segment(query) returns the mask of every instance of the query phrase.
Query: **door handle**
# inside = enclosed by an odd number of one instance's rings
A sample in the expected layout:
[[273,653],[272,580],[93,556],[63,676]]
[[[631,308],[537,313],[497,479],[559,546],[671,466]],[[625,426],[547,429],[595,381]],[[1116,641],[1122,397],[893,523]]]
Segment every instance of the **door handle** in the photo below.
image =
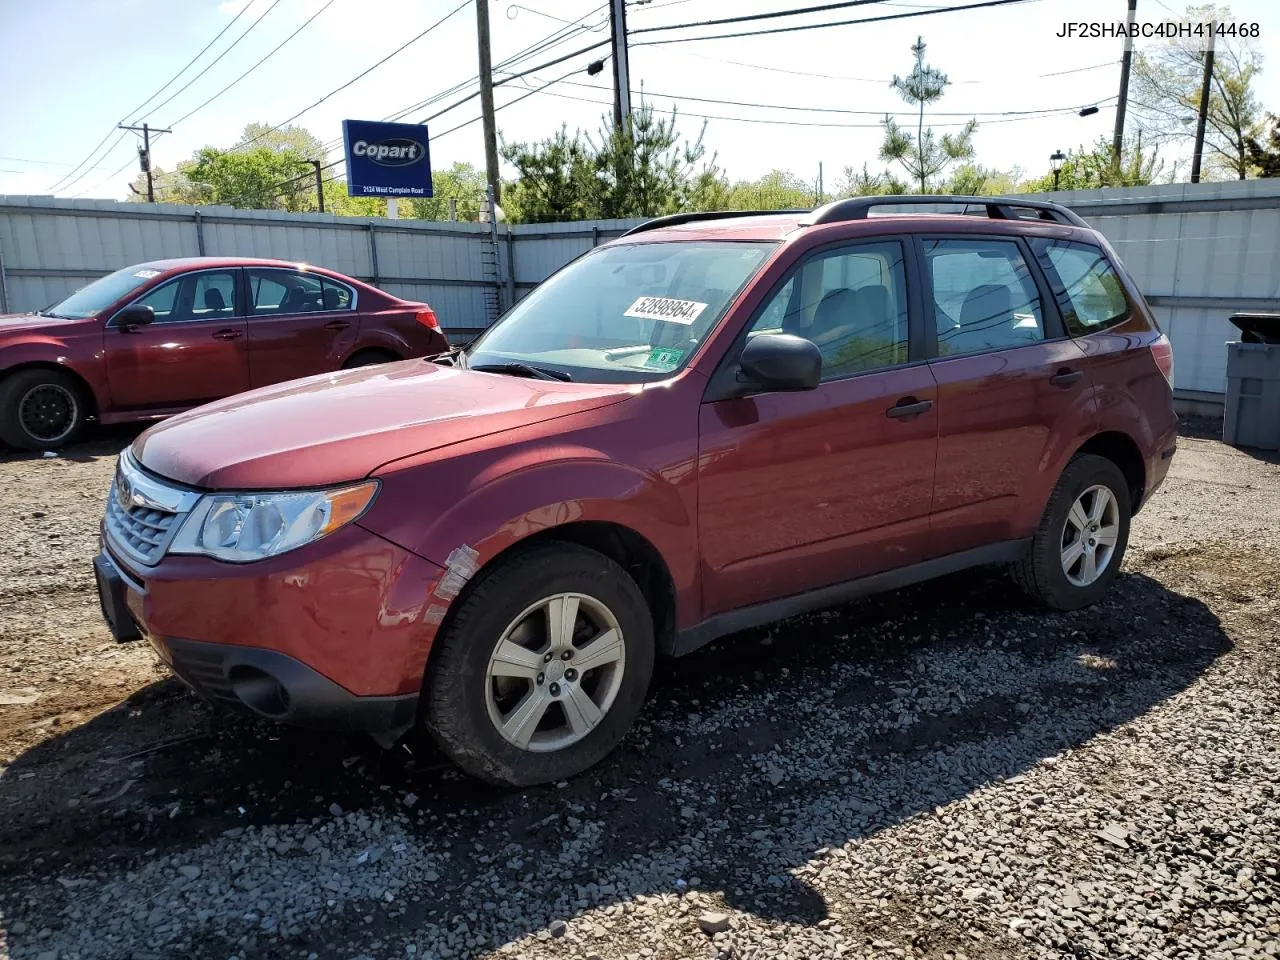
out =
[[349,321],[343,320],[332,320],[323,324],[324,329],[334,331],[340,331],[348,328],[350,325]]
[[241,338],[243,334],[240,330],[233,328],[226,328],[211,334],[214,339],[226,341],[235,340]]
[[926,412],[932,408],[933,404],[931,400],[918,401],[915,397],[908,396],[899,400],[896,405],[885,411],[888,417],[896,419],[912,419]]
[[1056,387],[1065,388],[1074,384],[1082,378],[1083,374],[1081,371],[1064,368],[1050,378],[1049,382]]

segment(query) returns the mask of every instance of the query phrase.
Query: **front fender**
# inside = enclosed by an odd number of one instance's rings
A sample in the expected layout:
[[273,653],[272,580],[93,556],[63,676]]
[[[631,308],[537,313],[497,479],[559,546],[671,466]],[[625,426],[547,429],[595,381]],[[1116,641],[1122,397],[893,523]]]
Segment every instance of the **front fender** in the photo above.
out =
[[[420,556],[445,567],[447,573],[434,588],[435,600],[447,606],[471,577],[501,553],[529,537],[572,523],[599,522],[621,525],[646,539],[661,554],[671,574],[681,623],[696,619],[700,602],[697,577],[696,525],[692,514],[692,471],[648,472],[609,459],[602,451],[560,446],[550,462],[547,449],[533,449],[498,457],[471,473],[465,460],[437,465],[430,487],[413,481],[414,472],[384,478],[384,491],[360,524]],[[438,511],[423,507],[424,489],[442,505]]]
[[55,366],[71,372],[86,384],[92,395],[95,409],[100,413],[110,408],[110,396],[105,377],[105,367],[99,346],[91,358],[84,357],[70,345],[58,338],[42,334],[26,336],[19,340],[0,343],[0,379],[15,369],[31,366]]

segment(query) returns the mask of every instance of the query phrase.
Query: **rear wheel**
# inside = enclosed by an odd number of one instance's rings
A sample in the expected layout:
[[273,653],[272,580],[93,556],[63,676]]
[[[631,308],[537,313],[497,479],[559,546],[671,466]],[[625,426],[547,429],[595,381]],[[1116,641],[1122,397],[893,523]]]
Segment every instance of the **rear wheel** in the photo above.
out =
[[653,623],[642,594],[623,568],[600,553],[572,544],[545,544],[520,553],[488,572],[468,595],[436,643],[424,686],[426,727],[443,749],[465,772],[492,782],[519,787],[562,779],[583,772],[610,752],[630,727],[642,706],[654,663]]
[[1028,595],[1054,609],[1071,610],[1097,602],[1117,576],[1127,546],[1131,515],[1130,489],[1122,470],[1109,459],[1092,454],[1073,457],[1061,476],[1026,555],[1012,566],[1013,578]]
[[373,349],[357,351],[343,365],[343,369],[353,369],[359,367],[381,364],[398,361],[399,357],[388,351]]
[[53,450],[71,442],[82,429],[85,421],[87,404],[78,383],[69,376],[58,371],[43,369],[17,371],[0,383],[0,439],[12,446],[29,450]]

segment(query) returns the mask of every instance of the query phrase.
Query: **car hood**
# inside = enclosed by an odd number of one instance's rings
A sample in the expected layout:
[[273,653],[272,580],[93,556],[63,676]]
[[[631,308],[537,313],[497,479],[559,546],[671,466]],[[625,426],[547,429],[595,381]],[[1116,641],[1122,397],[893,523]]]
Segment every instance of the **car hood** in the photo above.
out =
[[18,313],[16,314],[0,314],[0,339],[12,333],[26,332],[43,329],[53,331],[60,330],[70,325],[83,324],[85,320],[37,315],[33,313]]
[[358,479],[391,460],[621,401],[635,388],[628,385],[562,383],[457,369],[419,360],[314,376],[248,392],[186,412],[148,429],[133,443],[133,453],[144,467],[164,477],[194,486],[215,489],[261,489],[322,486]]

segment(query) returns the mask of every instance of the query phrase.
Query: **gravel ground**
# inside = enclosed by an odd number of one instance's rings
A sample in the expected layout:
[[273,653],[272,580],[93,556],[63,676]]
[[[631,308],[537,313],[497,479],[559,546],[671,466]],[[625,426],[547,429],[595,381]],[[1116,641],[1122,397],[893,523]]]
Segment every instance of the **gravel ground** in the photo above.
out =
[[976,572],[732,638],[660,670],[640,725],[615,756],[579,780],[516,794],[465,781],[419,739],[386,753],[364,741],[273,728],[213,713],[156,668],[146,647],[113,645],[99,621],[88,563],[120,433],[55,459],[0,459],[0,958],[450,958],[497,955],[574,960],[818,957],[1280,957],[1280,656],[1275,647],[1280,600],[1280,460],[1185,437],[1165,488],[1136,521],[1126,572],[1102,606],[1051,616],[1029,607],[998,573]]

